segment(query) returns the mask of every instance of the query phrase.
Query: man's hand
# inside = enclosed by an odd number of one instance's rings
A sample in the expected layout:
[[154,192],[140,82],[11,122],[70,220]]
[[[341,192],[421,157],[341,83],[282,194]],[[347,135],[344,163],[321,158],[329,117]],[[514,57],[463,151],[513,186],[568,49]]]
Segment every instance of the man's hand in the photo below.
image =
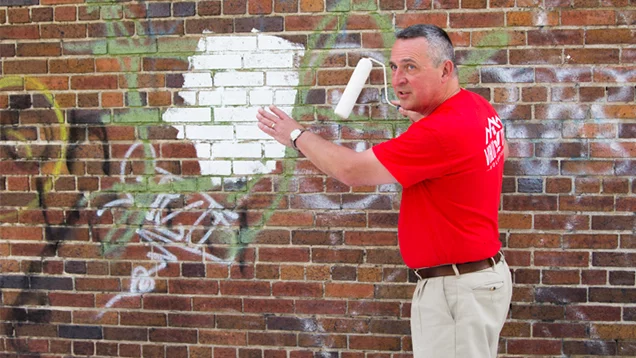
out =
[[397,109],[400,114],[408,118],[409,118],[410,121],[414,123],[418,121],[424,117],[423,115],[417,112],[404,109],[405,108],[401,107],[399,101],[391,101],[393,104],[397,106]]
[[295,129],[303,129],[303,127],[296,121],[284,112],[274,105],[269,105],[269,111],[263,108],[260,108],[256,116],[257,120],[259,121],[258,126],[262,131],[270,136],[283,145],[291,147],[292,145],[290,138],[290,133]]

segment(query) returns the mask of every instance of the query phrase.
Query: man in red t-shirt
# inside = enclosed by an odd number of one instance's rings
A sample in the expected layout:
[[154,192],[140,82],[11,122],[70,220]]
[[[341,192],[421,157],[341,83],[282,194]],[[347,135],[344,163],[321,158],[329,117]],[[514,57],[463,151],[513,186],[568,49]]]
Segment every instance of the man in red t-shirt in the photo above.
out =
[[500,250],[498,227],[498,213],[506,148],[502,123],[492,106],[481,97],[460,87],[452,44],[445,31],[433,25],[414,25],[399,32],[391,54],[392,84],[398,99],[399,111],[413,122],[407,131],[398,137],[361,152],[337,145],[303,129],[300,124],[274,106],[270,106],[270,111],[260,110],[257,116],[259,128],[281,143],[298,149],[321,170],[350,186],[400,183],[403,188],[398,227],[400,251],[405,262],[419,278],[412,301],[411,326],[414,356],[438,358],[493,357],[497,355],[498,339],[507,315],[512,293],[511,273]]

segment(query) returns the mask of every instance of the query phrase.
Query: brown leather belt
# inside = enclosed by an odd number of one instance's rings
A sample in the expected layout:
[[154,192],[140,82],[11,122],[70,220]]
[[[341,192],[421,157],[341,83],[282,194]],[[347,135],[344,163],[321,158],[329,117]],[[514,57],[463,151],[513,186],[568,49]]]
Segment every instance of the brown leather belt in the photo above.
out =
[[[460,274],[464,274],[478,271],[492,267],[500,261],[502,257],[501,251],[494,256],[483,260],[455,265],[459,273]],[[451,276],[456,275],[452,265],[445,265],[427,268],[414,269],[415,274],[421,279],[446,276]]]

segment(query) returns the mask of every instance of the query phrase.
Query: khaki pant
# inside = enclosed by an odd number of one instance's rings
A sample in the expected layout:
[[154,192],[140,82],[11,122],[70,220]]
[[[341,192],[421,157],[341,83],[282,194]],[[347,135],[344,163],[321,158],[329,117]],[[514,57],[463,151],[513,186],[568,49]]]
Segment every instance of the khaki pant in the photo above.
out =
[[411,326],[414,358],[491,358],[497,355],[499,335],[507,316],[512,294],[512,282],[510,270],[503,256],[499,263],[493,267],[472,273],[452,276],[438,277],[420,280],[417,284],[412,301],[411,316]]

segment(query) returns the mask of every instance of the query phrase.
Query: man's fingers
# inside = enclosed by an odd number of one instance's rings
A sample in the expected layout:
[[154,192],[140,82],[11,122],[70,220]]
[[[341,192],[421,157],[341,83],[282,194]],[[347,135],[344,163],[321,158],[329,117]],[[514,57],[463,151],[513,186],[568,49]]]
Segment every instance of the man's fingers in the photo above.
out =
[[288,116],[286,113],[277,107],[273,105],[270,105],[269,108],[278,118],[282,120],[283,119]]
[[278,117],[276,114],[269,112],[264,109],[259,109],[259,111],[257,114],[257,118],[262,118],[268,121],[276,123],[277,121],[281,119],[279,115]]

